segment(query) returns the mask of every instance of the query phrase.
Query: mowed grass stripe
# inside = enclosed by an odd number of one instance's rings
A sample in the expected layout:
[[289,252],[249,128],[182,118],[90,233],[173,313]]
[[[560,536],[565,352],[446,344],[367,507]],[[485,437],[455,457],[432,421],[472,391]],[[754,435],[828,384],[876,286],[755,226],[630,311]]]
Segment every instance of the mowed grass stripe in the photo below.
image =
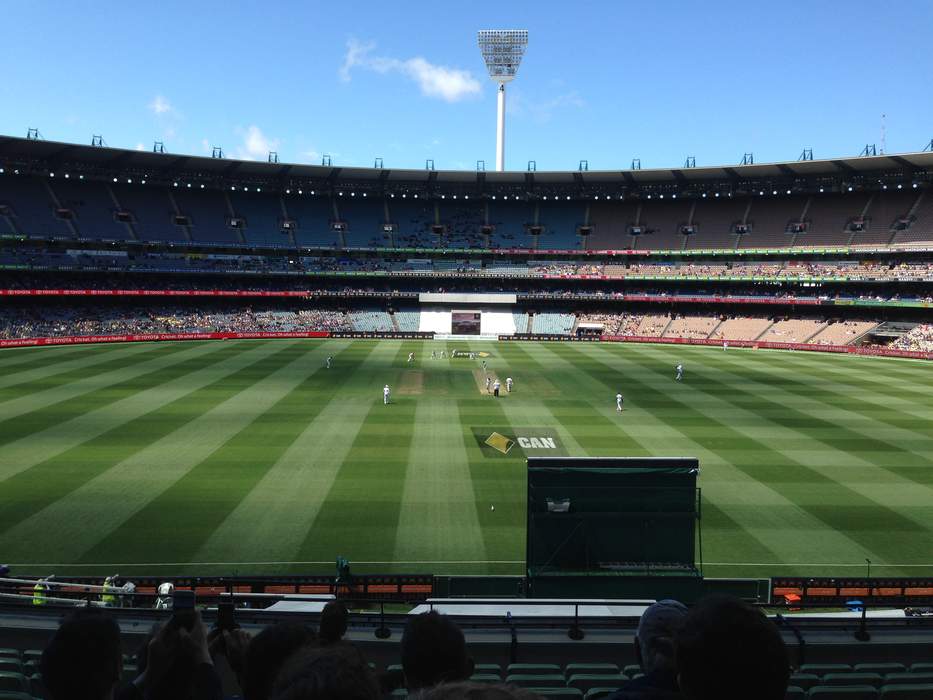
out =
[[[804,504],[791,501],[784,493],[784,484],[757,479],[753,465],[784,463],[771,449],[745,437],[686,402],[674,398],[674,389],[658,390],[638,379],[644,369],[630,357],[630,353],[616,348],[604,351],[592,346],[573,347],[550,345],[548,350],[560,355],[607,385],[614,385],[624,376],[632,413],[643,415],[637,434],[657,456],[696,456],[705,468],[700,484],[705,497],[744,525],[743,530],[777,555],[777,560],[798,561],[801,533],[825,531],[825,535],[807,545],[824,561],[846,563],[867,557],[882,558],[846,534],[831,529]],[[704,539],[705,559],[726,561],[736,554],[734,549],[720,550],[715,543]],[[751,504],[758,518],[738,517],[745,504]],[[709,483],[710,476],[719,479],[713,488]],[[646,424],[654,424],[652,430],[646,430]],[[602,352],[609,352],[614,356],[604,357]]]
[[[99,416],[88,426],[80,424],[72,435],[76,441],[87,440],[30,467],[6,458],[0,472],[9,474],[13,468],[20,471],[0,483],[4,497],[0,504],[0,533],[46,507],[157,440],[182,427],[236,392],[239,385],[238,377],[254,372],[259,366],[274,360],[275,344],[247,344],[226,345],[220,352],[189,361],[183,372],[179,364],[176,378],[167,377],[166,384],[130,397],[115,404],[106,421]],[[49,444],[61,447],[65,433],[57,432]],[[95,437],[89,437],[94,427],[103,431]],[[279,347],[278,352],[286,352],[286,348]]]
[[[852,523],[859,523],[855,529],[864,530],[862,537],[866,545],[868,537],[874,537],[872,549],[884,549],[888,531],[912,533],[911,541],[917,543],[926,539],[921,533],[928,532],[929,514],[917,514],[903,508],[893,509],[887,504],[903,504],[904,498],[898,497],[888,501],[880,499],[872,483],[851,483],[845,478],[847,469],[878,465],[879,453],[862,449],[854,453],[844,449],[847,440],[829,437],[850,432],[833,422],[828,429],[823,423],[797,411],[794,403],[806,401],[804,397],[790,396],[788,401],[779,405],[746,391],[726,373],[701,364],[696,364],[690,379],[681,385],[683,389],[714,393],[722,402],[741,409],[737,412],[723,405],[719,409],[707,404],[721,419],[726,420],[743,434],[771,445],[773,450],[795,464],[806,466],[813,473],[808,481],[785,485],[785,490],[797,500],[807,500],[817,507],[834,503],[838,506],[828,511],[823,519],[832,518],[831,522],[837,524],[846,517],[845,509],[852,509]],[[906,498],[911,491],[924,490],[927,503],[933,503],[933,492],[914,483],[876,470],[875,480],[886,484],[889,497],[892,487],[900,487]],[[895,461],[898,455],[884,452],[884,459]],[[647,359],[641,351],[635,351],[647,362],[655,360],[654,355]],[[713,380],[703,381],[699,378],[713,376]],[[883,523],[883,531],[870,534],[880,527]],[[869,522],[875,522],[875,528],[867,527]]]
[[[598,393],[591,402],[585,398],[591,395],[586,391],[581,391],[581,381],[585,376],[565,366],[559,372],[544,362],[542,357],[532,353],[517,344],[501,343],[501,354],[508,367],[516,369],[514,396],[524,405],[532,407],[540,402],[546,411],[543,416],[548,422],[539,425],[552,425],[560,432],[571,437],[571,456],[648,456],[648,452],[621,427],[616,415],[614,394]],[[549,377],[548,382],[557,398],[540,401],[535,386],[527,387],[522,375],[529,370],[533,370],[530,376]],[[552,380],[559,382],[559,386],[554,384]]]
[[121,368],[101,375],[80,379],[55,389],[26,396],[0,405],[0,445],[4,445],[114,402],[127,395],[159,384],[165,371],[173,365],[191,358],[217,351],[218,346],[210,344],[199,344],[195,346],[163,348],[151,357],[135,356],[115,358],[114,363]]
[[[722,370],[713,364],[698,364],[695,376],[686,382],[689,386],[712,392],[736,406],[766,417],[769,422],[808,436],[832,449],[858,455],[860,459],[920,484],[933,483],[933,461],[927,457],[933,454],[933,439],[928,422],[923,431],[901,428],[902,424],[912,425],[913,419],[892,408],[887,410],[888,417],[882,418],[877,411],[866,410],[859,403],[831,391],[816,392],[804,383],[789,379],[783,383],[788,389],[751,378],[758,375],[749,372],[743,363],[733,361]],[[647,362],[656,362],[657,355],[635,350]],[[731,389],[727,392],[718,391],[724,384]],[[662,357],[674,357],[671,353],[661,352]]]
[[[8,478],[88,443],[94,443],[91,454],[105,455],[131,440],[129,433],[133,428],[120,428],[125,424],[150,414],[159,417],[158,409],[250,362],[238,359],[243,353],[258,359],[273,353],[274,348],[265,343],[255,344],[251,340],[217,346],[214,352],[198,356],[171,366],[161,373],[162,381],[134,392],[128,391],[120,398],[66,420],[7,444],[2,449],[4,458],[0,463],[0,480]],[[140,434],[144,437],[151,427],[145,422]]]
[[121,347],[102,347],[99,352],[93,353],[86,352],[73,356],[48,357],[44,362],[39,355],[27,362],[10,366],[0,366],[0,402],[23,394],[12,390],[15,387],[21,389],[24,385],[28,386],[30,392],[38,390],[38,385],[45,389],[52,385],[46,383],[49,378],[76,370],[109,362]]
[[402,494],[403,503],[395,536],[394,559],[403,561],[486,560],[487,556],[479,520],[460,416],[455,402],[443,397],[423,397],[417,404]]
[[[290,419],[307,400],[309,382],[315,373],[323,371],[323,359],[332,349],[321,344],[297,341],[277,363],[269,363],[259,378],[235,396],[199,417],[171,436],[171,443],[185,449],[168,463],[168,474],[149,477],[145,496],[136,499],[131,508],[121,508],[121,517],[109,519],[109,534],[81,557],[82,562],[108,561],[108,556],[130,562],[190,559],[295,438],[301,427]],[[143,463],[138,460],[124,477],[136,475]],[[122,484],[102,482],[101,487],[118,488]]]
[[305,424],[302,431],[256,485],[212,534],[195,557],[195,561],[293,561],[319,510],[352,444],[351,438],[359,431],[369,409],[369,403],[348,399],[343,390],[349,383],[362,381],[363,375],[370,375],[375,386],[386,364],[385,345],[355,343],[335,357],[332,369],[315,374],[315,386],[294,419]]
[[[734,373],[768,388],[769,395],[790,392],[833,407],[846,406],[849,411],[861,414],[879,423],[885,423],[897,429],[910,430],[926,435],[933,417],[933,382],[927,383],[927,390],[916,392],[922,395],[925,406],[918,398],[903,398],[907,391],[898,386],[887,385],[881,401],[877,391],[884,386],[881,382],[868,381],[873,387],[860,390],[846,384],[855,380],[863,384],[869,370],[849,363],[846,370],[828,373],[826,366],[831,358],[811,358],[807,363],[795,362],[792,371],[776,371],[749,357],[749,353],[735,353],[730,356],[727,367]],[[667,357],[675,357],[669,350],[663,349]],[[807,377],[805,381],[797,378],[801,373]],[[915,380],[911,386],[917,388],[919,383]]]
[[[689,379],[677,384],[677,393],[682,399],[674,399],[674,391],[667,398],[687,409],[700,397],[706,398],[703,414],[706,432],[716,434],[717,438],[744,450],[754,450],[764,455],[761,462],[752,464],[739,459],[732,463],[761,482],[780,487],[782,494],[837,533],[843,534],[867,552],[852,553],[857,557],[888,561],[890,550],[888,535],[880,531],[878,524],[883,522],[891,532],[918,533],[925,529],[899,513],[873,501],[784,452],[777,437],[766,442],[755,438],[755,422],[762,424],[768,421],[767,415],[753,411],[744,417],[722,412],[722,402],[731,405],[729,396],[736,390],[722,388],[722,399],[694,380],[694,385]],[[640,383],[650,390],[662,391],[671,384],[662,368],[669,366],[664,354],[658,359],[644,356],[643,351],[635,350],[626,354],[625,362],[637,365],[638,370],[625,372],[630,380],[637,375]],[[620,360],[608,348],[598,348],[592,350],[617,365]]]
[[[500,404],[488,395],[479,394],[472,371],[481,365],[481,360],[458,359],[448,360],[457,388],[457,405],[479,519],[483,530],[484,545],[488,561],[525,561],[526,494],[527,488],[525,457],[516,446],[505,456],[485,451],[477,441],[474,428],[482,441],[494,430],[513,434],[512,427]],[[523,564],[489,564],[480,567],[446,566],[445,571],[452,573],[508,574],[521,574],[524,570]],[[453,349],[464,350],[464,343],[449,342],[447,346],[448,356]]]
[[59,363],[97,355],[102,355],[122,347],[120,343],[112,344],[91,344],[72,346],[67,345],[0,349],[0,370],[4,373],[45,367]]
[[[225,400],[202,413],[181,427],[149,445],[8,531],[0,539],[0,548],[19,539],[32,540],[51,560],[66,563],[79,562],[102,541],[110,543],[100,550],[104,555],[103,562],[110,556],[117,556],[119,561],[152,561],[146,557],[147,549],[178,514],[172,507],[163,511],[153,526],[154,532],[133,528],[128,521],[196,465],[208,457],[284,395],[317,364],[311,345],[290,341],[275,357],[230,380],[237,390]],[[35,560],[30,548],[24,561]],[[217,483],[218,490],[223,490],[223,483]]]
[[356,392],[365,394],[370,404],[366,418],[352,441],[352,445],[295,557],[299,561],[334,560],[338,553],[357,560],[386,561],[394,545],[402,501],[402,490],[418,397],[393,395],[391,405],[382,404],[382,385],[397,386],[399,377],[406,366],[407,351],[396,341],[388,346],[396,352],[375,374],[362,373],[355,384]]

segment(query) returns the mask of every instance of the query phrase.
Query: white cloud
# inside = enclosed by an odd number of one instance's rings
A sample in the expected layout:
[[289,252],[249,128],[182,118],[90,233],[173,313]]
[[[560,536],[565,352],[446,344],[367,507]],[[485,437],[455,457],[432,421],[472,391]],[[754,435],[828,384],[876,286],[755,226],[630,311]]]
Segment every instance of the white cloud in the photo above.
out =
[[237,146],[233,153],[234,157],[245,160],[266,160],[270,151],[277,151],[280,143],[280,139],[273,139],[266,136],[259,127],[255,125],[251,125],[245,131],[239,130],[243,135],[243,142]]
[[347,41],[347,51],[342,65],[338,71],[339,77],[345,82],[351,81],[351,71],[358,67],[381,74],[398,73],[417,83],[421,91],[425,96],[438,98],[452,103],[480,93],[482,84],[470,71],[433,64],[420,56],[404,59],[372,55],[375,43],[364,43],[352,38]]
[[515,116],[529,116],[539,122],[548,122],[553,116],[554,112],[565,108],[578,109],[585,107],[586,103],[576,91],[559,94],[551,98],[536,101],[529,98],[519,91],[515,91],[506,97],[506,107],[508,114]]
[[136,150],[139,151],[145,151],[146,149],[143,143],[139,141],[136,145]]
[[203,152],[208,153],[212,152],[212,148],[210,143],[208,139],[205,138],[201,140],[201,147]]
[[149,104],[148,107],[152,112],[158,116],[175,114],[175,111],[168,99],[161,95],[156,95]]
[[313,164],[317,165],[321,162],[323,155],[321,152],[314,149],[305,150],[301,155]]

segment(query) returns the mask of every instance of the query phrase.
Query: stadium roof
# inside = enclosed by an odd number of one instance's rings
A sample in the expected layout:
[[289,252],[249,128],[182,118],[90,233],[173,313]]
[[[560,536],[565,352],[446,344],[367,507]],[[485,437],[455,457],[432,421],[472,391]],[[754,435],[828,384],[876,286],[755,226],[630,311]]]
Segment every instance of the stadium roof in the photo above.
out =
[[789,180],[828,177],[841,179],[880,174],[928,178],[928,171],[933,171],[933,152],[921,152],[820,160],[810,160],[744,165],[725,165],[708,167],[572,171],[508,171],[502,172],[348,167],[277,163],[111,148],[5,136],[0,136],[0,162],[8,165],[30,163],[34,169],[68,166],[107,172],[151,172],[153,176],[197,176],[215,179],[283,181],[300,180],[352,183],[426,183],[469,186],[481,183],[488,185],[602,186],[623,184],[636,188],[648,185],[678,185],[733,181]]

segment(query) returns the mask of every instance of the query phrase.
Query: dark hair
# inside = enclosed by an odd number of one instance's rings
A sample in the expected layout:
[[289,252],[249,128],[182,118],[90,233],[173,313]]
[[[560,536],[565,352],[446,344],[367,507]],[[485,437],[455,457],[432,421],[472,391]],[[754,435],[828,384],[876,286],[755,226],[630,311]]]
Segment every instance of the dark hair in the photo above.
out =
[[121,677],[122,655],[119,627],[111,617],[98,610],[84,609],[75,612],[63,622],[42,654],[40,665],[40,672],[52,700],[102,700]]
[[279,623],[265,628],[249,641],[245,658],[245,665],[242,676],[243,693],[245,700],[267,700],[277,673],[288,657],[304,646],[312,644],[315,640],[314,629],[295,623]]
[[736,598],[718,595],[707,597],[691,609],[675,642],[675,659],[682,692],[692,700],[743,700],[754,697],[759,700],[783,700],[788,683],[790,671],[786,648],[778,629],[760,611]]
[[284,663],[276,679],[270,696],[271,700],[380,700],[379,686],[360,653],[353,646],[340,646],[320,648],[306,646],[300,649]]
[[331,644],[340,641],[346,633],[348,624],[348,610],[342,602],[338,601],[330,601],[325,606],[321,614],[319,633],[319,637],[322,644]]
[[401,659],[408,689],[413,690],[430,687],[443,682],[452,682],[469,679],[473,669],[472,659],[468,656],[464,635],[452,619],[433,611],[410,617],[401,640]]

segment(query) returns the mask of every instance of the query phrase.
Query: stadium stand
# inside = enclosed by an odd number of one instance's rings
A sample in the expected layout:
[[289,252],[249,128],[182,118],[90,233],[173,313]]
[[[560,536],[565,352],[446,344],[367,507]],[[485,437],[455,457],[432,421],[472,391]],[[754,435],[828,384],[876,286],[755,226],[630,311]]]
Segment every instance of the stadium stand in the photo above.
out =
[[838,322],[831,322],[821,331],[810,338],[807,342],[825,345],[843,345],[850,344],[876,327],[877,323],[866,321],[840,321]]
[[565,314],[544,312],[534,313],[532,320],[532,333],[553,334],[561,334],[566,335],[572,332],[576,320],[573,314]]
[[892,347],[899,349],[921,351],[933,351],[933,325],[929,324],[922,324],[915,327],[893,342]]
[[716,317],[688,316],[680,316],[672,321],[664,331],[663,337],[669,337],[703,339],[709,337],[710,335],[720,323],[720,319]]
[[334,212],[330,198],[318,194],[312,195],[308,192],[299,193],[293,193],[282,198],[282,205],[289,220],[296,222],[297,226],[294,232],[294,239],[298,246],[318,247],[322,246],[331,247],[339,247],[340,243],[339,237],[331,228],[330,222],[334,220]]
[[348,314],[352,329],[357,331],[372,332],[388,332],[394,330],[394,327],[391,318],[387,312],[374,310],[368,310],[364,311],[353,311]]
[[420,320],[420,312],[416,309],[400,309],[395,311],[393,315],[397,326],[397,330],[404,332],[413,332],[419,330]]
[[777,321],[761,336],[755,340],[795,343],[805,343],[826,327],[825,321],[806,319],[783,319]]

